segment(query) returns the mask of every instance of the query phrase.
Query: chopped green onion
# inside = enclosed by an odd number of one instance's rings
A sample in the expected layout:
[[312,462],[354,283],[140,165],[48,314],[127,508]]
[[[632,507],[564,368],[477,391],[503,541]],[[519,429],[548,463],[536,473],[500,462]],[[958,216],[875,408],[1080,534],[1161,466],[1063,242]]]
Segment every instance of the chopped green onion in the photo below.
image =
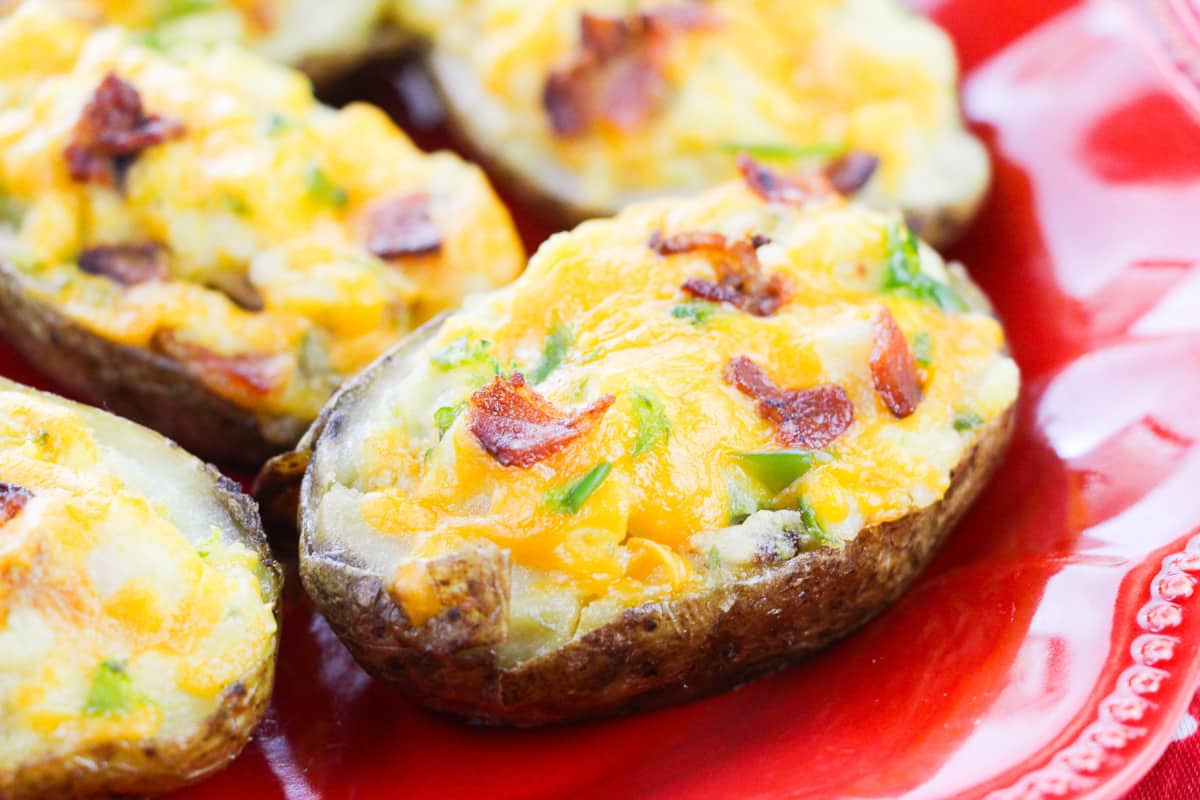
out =
[[588,364],[597,360],[607,354],[607,348],[599,347],[594,349],[585,355],[583,357],[580,361],[581,364]]
[[710,571],[718,569],[721,563],[721,557],[718,548],[714,545],[709,550],[707,554],[707,567]]
[[982,417],[975,411],[967,409],[957,413],[954,419],[953,424],[954,429],[959,432],[964,432],[972,430],[982,425],[984,421]]
[[743,452],[733,454],[747,473],[774,494],[779,494],[811,469],[815,455],[813,450],[779,450],[775,451]]
[[638,430],[631,454],[635,459],[644,454],[669,437],[670,431],[670,422],[664,406],[659,398],[649,389],[635,389],[629,393]]
[[157,23],[161,24],[188,15],[211,9],[215,6],[214,0],[167,0],[157,15]]
[[335,184],[318,164],[310,164],[305,173],[305,181],[310,199],[319,204],[339,208],[345,206],[348,200],[348,195],[345,189]]
[[449,370],[463,365],[480,363],[487,358],[491,345],[490,341],[483,339],[474,340],[467,334],[454,340],[444,348],[431,356],[431,363],[443,370]]
[[840,541],[826,533],[818,522],[812,509],[807,503],[801,500],[798,506],[807,533],[820,548],[840,546]]
[[703,301],[690,301],[673,306],[670,312],[672,317],[690,322],[693,325],[701,325],[707,322],[718,313],[719,307],[715,304]]
[[465,404],[461,403],[453,406],[447,406],[439,407],[434,413],[434,422],[438,432],[439,439],[443,437],[464,409]]
[[210,527],[210,532],[208,536],[196,546],[196,552],[202,558],[206,558],[211,555],[215,548],[221,544],[223,537],[221,529],[214,525]]
[[729,524],[735,524],[740,523],[752,514],[760,509],[759,498],[748,484],[747,477],[739,470],[728,470],[725,474],[725,481],[727,492],[727,501],[729,512]]
[[930,334],[924,331],[920,331],[914,335],[912,342],[912,350],[915,359],[918,364],[923,367],[929,367],[932,362],[932,342]]
[[778,143],[727,142],[720,145],[721,151],[734,154],[745,153],[758,160],[765,161],[793,161],[811,159],[826,159],[842,154],[846,149],[845,143],[829,141],[805,145],[793,145]]
[[107,660],[98,665],[92,676],[92,681],[83,712],[90,716],[115,716],[129,711],[132,707],[135,699],[131,680],[122,662],[114,660]]
[[569,326],[560,323],[554,325],[549,332],[544,343],[541,360],[530,375],[531,384],[537,384],[543,381],[556,369],[562,364],[573,341],[573,332]]
[[967,310],[967,305],[952,288],[921,271],[920,257],[916,240],[910,229],[898,223],[892,223],[886,233],[886,258],[882,288],[885,292],[904,295],[923,302],[934,304],[943,311],[952,312]]
[[611,463],[604,461],[598,464],[583,476],[560,487],[550,490],[547,494],[547,504],[552,510],[564,514],[574,514],[578,512],[594,492],[600,487],[611,471]]

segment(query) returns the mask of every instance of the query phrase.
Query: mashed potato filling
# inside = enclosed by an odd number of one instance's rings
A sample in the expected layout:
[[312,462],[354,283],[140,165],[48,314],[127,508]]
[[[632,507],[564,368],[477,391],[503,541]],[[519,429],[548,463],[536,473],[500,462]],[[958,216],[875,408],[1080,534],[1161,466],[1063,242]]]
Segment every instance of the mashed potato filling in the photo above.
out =
[[[586,210],[615,210],[629,200],[673,191],[702,189],[733,176],[736,152],[749,148],[764,159],[821,164],[848,152],[870,152],[882,162],[861,196],[883,206],[925,211],[967,202],[987,183],[988,162],[981,144],[963,130],[956,93],[957,65],[951,41],[937,26],[894,0],[713,0],[524,0],[402,0],[400,7],[404,22],[430,39],[433,68],[466,129],[488,153],[542,189]],[[591,55],[602,62],[609,82],[600,101],[610,109],[607,117],[565,132],[554,112],[552,76],[578,62],[588,43],[581,21],[585,15],[599,21]],[[636,29],[652,26],[647,46],[615,55],[604,50],[620,48],[620,26]],[[644,76],[640,81],[625,78],[635,68]]]
[[[312,418],[340,380],[358,370],[419,322],[471,292],[504,283],[518,273],[524,256],[509,217],[479,170],[448,154],[422,154],[379,110],[359,103],[337,111],[316,103],[306,77],[231,48],[203,49],[172,57],[115,28],[93,31],[85,22],[33,1],[0,23],[0,258],[24,273],[33,292],[81,325],[114,342],[158,350],[200,375],[211,389],[248,408]],[[115,80],[140,103],[150,136],[114,157],[106,174],[80,145],[81,122]]]
[[0,731],[0,771],[105,743],[170,738],[189,733],[216,710],[224,692],[253,676],[273,656],[276,625],[258,555],[239,542],[237,525],[211,495],[210,476],[195,463],[149,433],[91,410],[4,383],[0,383]]
[[[513,564],[512,630],[541,630],[535,650],[602,623],[622,608],[694,590],[806,549],[838,546],[866,527],[901,518],[942,498],[954,468],[983,429],[1013,404],[1020,382],[1000,325],[976,299],[976,292],[930,249],[915,242],[897,219],[828,197],[802,206],[766,201],[739,181],[692,199],[643,204],[548,239],[513,286],[482,297],[448,319],[429,342],[370,390],[323,472],[331,476],[319,512],[353,551],[381,564],[436,557],[483,539],[509,551]],[[801,394],[815,387],[840,402],[841,423],[807,439],[819,446],[787,446],[782,428],[730,376],[730,364],[747,361],[759,366],[779,389]],[[713,251],[670,252],[666,242],[709,241],[714,233],[727,242],[752,242],[769,286],[787,286],[779,308],[706,301],[695,295],[720,272]],[[891,343],[910,355],[917,401],[911,410],[897,405],[879,348],[878,321],[890,315],[897,329]],[[485,416],[528,405],[543,434],[566,442],[532,456],[523,448],[537,432],[520,422],[489,429]],[[781,534],[767,545],[755,532]]]

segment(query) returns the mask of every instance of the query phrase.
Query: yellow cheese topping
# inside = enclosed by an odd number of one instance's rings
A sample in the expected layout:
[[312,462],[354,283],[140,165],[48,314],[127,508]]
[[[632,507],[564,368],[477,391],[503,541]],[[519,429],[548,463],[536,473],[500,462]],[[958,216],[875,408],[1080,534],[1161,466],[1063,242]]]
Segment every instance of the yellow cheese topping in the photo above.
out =
[[[276,624],[270,602],[264,597],[257,554],[237,542],[231,519],[170,508],[131,489],[124,470],[139,468],[94,435],[88,415],[52,397],[5,387],[0,390],[0,731],[0,771],[43,757],[101,743],[178,736],[215,711],[222,691],[252,675],[273,653]],[[188,526],[204,531],[195,541],[185,537],[177,523],[186,517]],[[153,452],[140,450],[137,455],[152,470]],[[143,484],[161,485],[165,474],[143,477]],[[203,508],[204,497],[189,499]]]
[[[33,3],[0,23],[0,257],[24,271],[34,292],[101,337],[137,347],[157,347],[166,331],[176,345],[203,372],[219,357],[247,360],[261,376],[254,391],[228,389],[230,399],[257,409],[312,418],[341,379],[362,367],[419,322],[473,291],[505,283],[520,270],[523,252],[508,215],[480,171],[449,154],[424,155],[378,110],[358,103],[336,112],[317,103],[304,76],[231,49],[205,50],[175,59],[136,43],[118,28],[93,32],[82,22]],[[146,114],[182,122],[184,133],[138,152],[117,186],[72,180],[64,154],[84,107],[110,73],[138,92]],[[383,260],[368,251],[372,215],[384,204],[413,197],[440,239],[440,248]],[[170,279],[123,285],[102,275],[83,272],[76,263],[90,247],[149,243],[160,245]],[[237,382],[213,380],[210,387]]]
[[[432,63],[452,99],[459,105],[463,123],[490,152],[546,189],[588,209],[616,209],[625,200],[668,191],[705,188],[734,175],[734,156],[739,149],[752,148],[762,157],[820,163],[847,151],[867,151],[883,159],[865,197],[892,206],[927,208],[953,204],[987,181],[988,165],[982,146],[962,130],[956,95],[957,65],[952,45],[941,29],[893,0],[715,0],[706,3],[685,0],[406,0],[399,5],[406,23],[433,39]],[[652,58],[664,86],[654,91],[653,114],[636,126],[601,120],[575,135],[557,135],[544,105],[547,76],[571,63],[581,49],[580,17],[585,13],[617,21],[688,8],[707,10],[712,24],[685,26],[663,37]]]
[[[403,543],[408,558],[431,558],[483,537],[510,550],[516,571],[580,603],[624,606],[689,590],[711,579],[714,570],[750,562],[725,533],[764,514],[793,515],[810,544],[838,545],[864,528],[904,516],[941,498],[953,469],[981,429],[1014,403],[1020,382],[1000,325],[982,306],[976,289],[951,275],[933,250],[914,244],[897,220],[833,198],[802,208],[763,200],[738,181],[689,200],[659,201],[630,208],[613,219],[589,222],[545,242],[518,281],[451,316],[404,376],[370,402],[369,420],[335,470],[342,485],[326,496],[327,512],[344,514],[349,495],[368,528]],[[616,398],[593,429],[530,467],[503,466],[472,430],[471,392],[514,369],[559,410],[578,409],[608,394]],[[715,280],[712,253],[657,254],[649,244],[654,233],[717,232],[734,242],[758,237],[757,255],[765,273],[785,275],[791,297],[774,316],[755,316],[732,306],[697,300],[680,290],[687,279]],[[747,355],[783,390],[840,385],[853,405],[853,423],[826,448],[783,455],[776,426],[760,415],[756,402],[722,378],[729,362]],[[881,397],[870,365],[874,343],[872,321],[885,307],[894,316],[919,367],[923,398],[909,417],[897,418]]]

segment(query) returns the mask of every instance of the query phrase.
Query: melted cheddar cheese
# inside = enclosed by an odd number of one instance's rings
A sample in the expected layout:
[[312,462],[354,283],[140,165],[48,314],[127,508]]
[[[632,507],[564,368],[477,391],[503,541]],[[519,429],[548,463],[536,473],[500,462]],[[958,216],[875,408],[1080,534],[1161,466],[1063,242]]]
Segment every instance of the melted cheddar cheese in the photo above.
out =
[[5,382],[0,383],[0,507],[17,492],[24,505],[0,510],[0,762],[0,772],[106,743],[173,738],[190,733],[218,708],[223,691],[254,676],[274,654],[276,623],[258,555],[239,542],[234,520],[211,499],[211,480],[198,462],[129,423]]
[[[746,532],[773,525],[799,529],[804,547],[844,543],[865,527],[903,517],[942,498],[953,470],[981,429],[1015,403],[1018,369],[1006,353],[1004,332],[970,284],[950,272],[933,250],[911,244],[898,220],[831,198],[803,208],[762,200],[739,181],[687,200],[658,201],[629,208],[614,219],[593,221],[548,239],[513,286],[480,298],[446,320],[434,338],[369,395],[330,471],[337,479],[322,495],[321,513],[356,549],[377,560],[432,558],[483,538],[509,550],[514,565],[513,640],[521,658],[600,624],[622,608],[691,591],[750,567],[761,552],[746,551]],[[593,429],[529,467],[503,466],[471,428],[472,393],[514,369],[558,409],[578,409],[608,394],[615,398]],[[728,363],[747,355],[785,389],[840,385],[853,405],[853,423],[827,447],[804,455],[809,469],[764,479],[743,454],[781,451],[776,430],[753,401],[722,377]],[[731,241],[760,237],[757,256],[765,271],[786,276],[791,296],[776,314],[765,317],[689,297],[680,288],[689,279],[713,279],[710,254],[659,255],[649,246],[655,232],[667,235],[716,231]],[[900,419],[883,403],[872,372],[872,318],[888,308],[918,360],[923,396],[914,413]],[[902,282],[891,272],[899,258],[913,271]]]
[[861,196],[886,207],[933,209],[965,202],[986,183],[989,169],[984,148],[962,128],[956,96],[957,63],[949,38],[932,23],[891,0],[723,0],[690,4],[710,11],[714,24],[671,34],[655,56],[664,85],[654,112],[642,124],[623,126],[604,121],[577,135],[556,135],[544,106],[547,77],[579,53],[581,13],[616,19],[690,5],[689,0],[404,0],[400,5],[405,23],[432,39],[432,66],[468,131],[487,152],[546,191],[586,210],[615,210],[628,200],[675,191],[704,189],[733,175],[735,153],[746,148],[763,157],[820,163],[843,151],[866,151],[881,158],[880,170]]
[[[339,380],[361,368],[420,321],[476,291],[506,282],[519,271],[524,255],[508,215],[480,170],[447,153],[423,154],[377,109],[358,103],[336,111],[315,102],[309,82],[299,74],[232,49],[205,50],[174,58],[138,44],[116,27],[93,32],[84,22],[31,2],[0,23],[0,255],[25,274],[31,291],[101,337],[130,346],[149,347],[166,331],[188,351],[252,361],[270,374],[269,386],[258,392],[229,391],[229,399],[262,410],[312,419]],[[182,123],[183,135],[143,149],[126,169],[121,187],[72,180],[64,154],[82,111],[106,76],[112,73],[139,93],[145,112]],[[384,261],[367,251],[365,226],[373,207],[398,196],[423,197],[441,247]],[[79,269],[79,259],[90,247],[155,242],[167,257],[167,279],[127,285]],[[234,301],[249,292],[262,310]]]

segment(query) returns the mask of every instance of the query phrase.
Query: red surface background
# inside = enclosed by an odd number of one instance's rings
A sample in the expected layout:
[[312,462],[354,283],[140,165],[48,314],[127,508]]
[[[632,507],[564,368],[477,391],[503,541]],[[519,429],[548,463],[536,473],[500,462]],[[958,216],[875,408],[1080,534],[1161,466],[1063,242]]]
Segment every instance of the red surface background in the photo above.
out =
[[[182,800],[437,797],[538,798],[1119,797],[1160,757],[1191,697],[1200,669],[1200,601],[1192,599],[1200,564],[1200,414],[1200,116],[1188,103],[1186,77],[1155,43],[1145,4],[1115,0],[989,3],[948,0],[924,4],[954,34],[964,61],[964,108],[995,154],[996,183],[979,221],[955,251],[997,303],[1026,379],[1018,432],[1008,459],[993,484],[929,570],[900,602],[852,639],[792,669],[731,693],[671,709],[588,726],[522,733],[473,728],[417,709],[361,672],[291,581],[276,698],[256,740],[230,769],[177,796]],[[1195,796],[1200,737],[1178,743],[1131,796],[1137,800]],[[378,67],[356,79],[352,92],[394,107],[413,85]],[[427,146],[445,139],[409,114],[407,127]],[[545,222],[522,214],[522,227],[533,242],[548,230]],[[4,373],[30,381],[30,371],[1,353]]]

